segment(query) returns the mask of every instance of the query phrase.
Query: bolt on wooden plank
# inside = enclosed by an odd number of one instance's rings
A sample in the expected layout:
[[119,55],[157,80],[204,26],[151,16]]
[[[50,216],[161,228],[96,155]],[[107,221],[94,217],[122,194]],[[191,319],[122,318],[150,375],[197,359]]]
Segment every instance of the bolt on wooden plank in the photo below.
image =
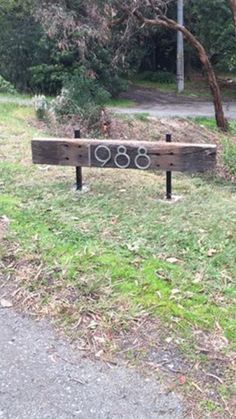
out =
[[216,160],[217,146],[210,144],[174,143],[161,142],[110,140],[83,139],[46,138],[32,139],[32,149],[33,163],[38,164],[72,166],[125,169],[152,170],[190,172],[202,172],[215,169]]

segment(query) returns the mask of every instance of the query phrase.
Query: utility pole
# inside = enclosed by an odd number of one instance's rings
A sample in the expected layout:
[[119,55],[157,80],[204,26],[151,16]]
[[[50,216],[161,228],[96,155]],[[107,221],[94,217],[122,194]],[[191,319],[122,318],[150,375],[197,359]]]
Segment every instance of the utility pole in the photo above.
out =
[[[184,91],[184,40],[182,32],[178,31],[177,34],[177,87],[178,93],[180,93]],[[184,24],[184,0],[178,0],[177,7],[177,20],[179,25],[183,26]]]

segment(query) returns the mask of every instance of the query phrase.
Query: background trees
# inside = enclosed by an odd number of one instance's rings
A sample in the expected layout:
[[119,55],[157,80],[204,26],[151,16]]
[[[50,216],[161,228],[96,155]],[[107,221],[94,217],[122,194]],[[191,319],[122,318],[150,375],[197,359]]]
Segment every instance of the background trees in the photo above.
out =
[[[162,70],[175,73],[176,45],[176,34],[171,31],[158,27],[141,27],[133,22],[127,27],[124,21],[119,20],[124,10],[124,5],[131,7],[140,2],[129,1],[101,0],[94,1],[74,0],[67,1],[61,0],[56,1],[2,0],[0,8],[0,50],[1,54],[0,73],[22,90],[29,89],[50,92],[57,92],[62,85],[63,75],[72,74],[75,69],[82,66],[95,73],[100,81],[112,94],[116,94],[123,86],[119,78],[121,74],[131,71],[153,71]],[[210,0],[206,2],[202,0],[195,1],[190,0],[185,3],[185,20],[187,28],[196,36],[203,45],[210,59],[211,64],[218,70],[227,72],[236,70],[235,53],[236,46],[232,14],[236,17],[236,0]],[[146,17],[151,17],[151,4],[164,5],[165,13],[168,6],[168,18],[176,20],[176,1],[142,1],[142,11]],[[186,62],[189,75],[200,68],[196,52],[186,46]],[[119,24],[110,28],[110,23],[116,16]]]
[[[96,0],[46,0],[33,1],[27,0],[2,0],[0,8],[0,51],[1,55],[0,74],[10,81],[19,89],[54,94],[59,92],[64,84],[70,79],[81,77],[81,78],[95,79],[105,91],[115,97],[126,85],[122,76],[141,71],[163,71],[175,74],[176,46],[176,27],[172,26],[176,19],[176,0],[170,0]],[[195,41],[195,49],[186,45],[186,64],[189,78],[196,71],[200,70],[199,57],[206,70],[212,74],[212,69],[225,72],[236,72],[234,25],[236,21],[236,0],[231,0],[190,0],[185,2],[185,18],[186,26],[203,48],[201,53]],[[163,22],[154,25],[146,22],[160,17]],[[216,80],[211,77],[210,84],[217,95]],[[201,59],[204,55],[210,59],[207,65],[205,58]],[[221,115],[219,124],[223,127],[223,120]],[[167,24],[166,16],[173,22]],[[219,97],[214,104],[219,107]],[[190,40],[187,31],[184,35]],[[140,16],[144,17],[146,21],[142,20]]]

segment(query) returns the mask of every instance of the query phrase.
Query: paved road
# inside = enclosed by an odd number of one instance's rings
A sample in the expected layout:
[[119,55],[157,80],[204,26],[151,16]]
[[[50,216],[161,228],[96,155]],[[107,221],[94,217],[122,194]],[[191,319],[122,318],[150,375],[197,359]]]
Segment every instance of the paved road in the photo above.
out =
[[58,338],[46,322],[36,323],[29,319],[17,314],[11,309],[1,309],[0,310],[0,419],[7,419],[119,419],[179,419],[183,418],[182,404],[175,394],[163,392],[157,382],[145,378],[130,370],[120,367],[111,368],[99,362],[94,362],[84,359],[68,342]]
[[[150,116],[159,117],[214,117],[215,114],[213,105],[209,102],[191,101],[188,103],[183,103],[179,104],[175,103],[170,104],[156,103],[152,104],[148,103],[139,105],[135,107],[129,108],[111,108],[115,113],[124,114],[128,114],[130,115],[135,114],[148,113]],[[224,108],[226,117],[230,119],[236,119],[236,103],[231,102],[224,104]]]
[[[138,104],[135,107],[126,109],[118,109],[119,113],[126,113],[130,114],[148,112],[151,116],[160,117],[196,117],[201,116],[210,117],[214,117],[214,110],[213,103],[209,100],[203,99],[196,97],[191,97],[177,94],[173,92],[164,92],[158,89],[154,89],[150,88],[131,85],[126,92],[122,93],[121,97],[125,99],[133,100]],[[229,101],[224,104],[224,110],[227,118],[236,119],[236,101]]]
[[[198,99],[192,99],[183,97],[179,98],[173,94],[159,94],[155,102],[148,100],[142,102],[142,97],[140,97],[140,103],[136,107],[120,108],[110,108],[113,112],[121,114],[127,114],[131,115],[136,114],[147,113],[151,116],[158,117],[197,117],[201,116],[210,117],[214,117],[214,108],[211,102],[202,101]],[[0,97],[0,103],[13,103],[25,106],[31,106],[33,100],[27,99]],[[236,119],[236,102],[223,103],[226,117],[232,119]]]

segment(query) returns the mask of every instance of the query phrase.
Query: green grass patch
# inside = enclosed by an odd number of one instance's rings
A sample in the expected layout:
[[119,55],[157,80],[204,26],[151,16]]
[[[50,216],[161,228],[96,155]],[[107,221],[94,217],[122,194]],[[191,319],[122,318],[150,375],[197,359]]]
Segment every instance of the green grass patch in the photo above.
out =
[[[158,89],[163,92],[175,93],[180,96],[184,96],[200,98],[210,100],[212,100],[212,96],[207,81],[200,77],[196,77],[194,74],[191,81],[185,79],[185,85],[184,92],[180,93],[181,94],[177,93],[177,86],[176,82],[169,80],[165,82],[165,78],[163,77],[158,81],[158,71],[155,81],[155,73],[152,73],[149,80],[146,73],[141,73],[136,75],[132,77],[130,81],[134,84],[140,86],[154,89]],[[235,89],[230,84],[220,88],[224,99],[233,99],[236,97],[235,93]]]
[[[155,89],[158,89],[163,92],[177,93],[177,87],[176,82],[172,81],[164,82],[166,81],[159,81],[149,80],[141,74],[135,75],[131,80],[132,83],[139,86],[144,87]],[[211,96],[207,83],[203,79],[202,81],[196,80],[198,81],[185,81],[185,88],[183,93],[179,94],[180,96],[184,95],[184,96],[204,98],[210,98]]]
[[[226,135],[221,135],[221,141],[223,150],[222,155],[222,159],[224,164],[228,171],[232,176],[236,176],[236,142],[235,138],[236,132],[236,121],[229,121],[230,127],[230,133],[228,137],[224,136]],[[211,118],[199,117],[195,117],[197,118],[193,118],[194,122],[211,130],[216,131],[217,131],[217,128],[215,119]]]
[[147,112],[139,112],[141,113],[137,113],[132,116],[137,120],[141,121],[142,122],[147,122],[149,118],[150,114]]
[[223,153],[223,159],[224,163],[227,167],[228,168],[231,175],[235,176],[236,174],[236,143],[235,139],[234,139],[227,138],[223,139],[223,148],[224,146]]
[[28,94],[16,93],[12,94],[6,93],[0,93],[0,100],[1,98],[14,99],[12,100],[16,99],[19,100],[23,99],[27,99],[31,100],[32,99],[32,95]]
[[113,99],[115,98],[111,99],[106,103],[106,106],[111,107],[127,108],[131,108],[136,106],[137,105],[136,102],[128,99],[119,99],[121,98]]
[[108,318],[115,318],[117,309],[121,319],[128,314],[122,311],[121,301],[133,315],[143,309],[166,322],[167,327],[173,326],[177,332],[186,336],[193,328],[204,328],[210,332],[218,321],[232,346],[236,347],[236,306],[235,302],[236,252],[236,196],[230,184],[209,182],[202,178],[174,175],[174,192],[183,196],[182,201],[174,205],[169,205],[157,199],[158,191],[164,192],[165,178],[161,175],[131,171],[95,170],[84,170],[84,175],[91,188],[89,193],[82,195],[73,190],[74,168],[32,166],[31,162],[30,139],[38,132],[27,125],[27,118],[32,116],[32,110],[11,105],[0,105],[0,110],[3,117],[3,140],[0,147],[0,152],[3,157],[0,163],[0,215],[6,215],[11,221],[10,238],[20,244],[16,257],[40,260],[45,268],[45,276],[35,281],[32,275],[23,283],[29,292],[39,292],[42,296],[42,304],[49,304],[64,291],[63,300],[57,303],[70,305],[71,297],[66,294],[73,289],[73,313],[67,316],[68,322],[80,312],[82,303],[90,310],[101,312]]

